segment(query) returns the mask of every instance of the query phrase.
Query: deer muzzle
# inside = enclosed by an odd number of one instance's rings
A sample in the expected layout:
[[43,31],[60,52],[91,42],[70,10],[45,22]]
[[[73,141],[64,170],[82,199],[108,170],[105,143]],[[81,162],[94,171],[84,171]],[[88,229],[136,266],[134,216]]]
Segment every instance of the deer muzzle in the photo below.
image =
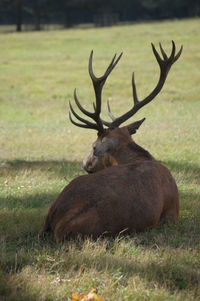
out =
[[98,158],[93,154],[93,150],[85,159],[84,157],[83,163],[83,167],[86,172],[91,173],[92,173],[98,170],[97,166],[98,164]]

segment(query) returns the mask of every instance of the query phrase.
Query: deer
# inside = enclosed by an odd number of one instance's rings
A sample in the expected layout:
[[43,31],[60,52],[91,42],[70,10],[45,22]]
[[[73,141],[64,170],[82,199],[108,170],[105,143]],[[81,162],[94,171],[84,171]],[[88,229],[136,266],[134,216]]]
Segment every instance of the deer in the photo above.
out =
[[176,47],[173,40],[171,54],[168,56],[160,43],[160,55],[152,42],[152,49],[160,70],[160,76],[157,84],[150,94],[140,101],[137,95],[134,72],[132,76],[133,104],[131,109],[117,118],[112,113],[109,102],[107,103],[108,111],[111,121],[104,120],[100,117],[102,102],[102,89],[108,77],[119,61],[123,53],[115,55],[102,76],[96,77],[93,71],[93,50],[89,58],[89,74],[91,78],[95,95],[94,112],[86,110],[81,104],[77,96],[76,88],[74,92],[74,99],[78,109],[90,119],[80,116],[69,101],[69,119],[74,125],[83,128],[97,130],[97,137],[88,156],[83,161],[83,167],[88,174],[81,175],[72,180],[62,191],[49,210],[44,224],[39,235],[49,232],[53,234],[57,242],[68,237],[85,236],[98,237],[102,235],[116,236],[120,233],[133,234],[153,228],[163,223],[176,222],[179,214],[179,198],[178,189],[175,181],[167,167],[157,160],[146,150],[135,142],[132,137],[144,122],[145,118],[126,125],[120,126],[126,121],[132,117],[136,112],[149,103],[157,96],[163,87],[171,67],[181,56],[183,45],[176,54]]

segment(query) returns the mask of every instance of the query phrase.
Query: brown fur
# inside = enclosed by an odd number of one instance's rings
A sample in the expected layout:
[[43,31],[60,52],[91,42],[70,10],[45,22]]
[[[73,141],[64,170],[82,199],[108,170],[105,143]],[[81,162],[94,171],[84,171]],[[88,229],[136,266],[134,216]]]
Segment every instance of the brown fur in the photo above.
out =
[[128,233],[136,231],[143,231],[148,228],[157,226],[159,222],[175,221],[178,217],[179,205],[179,200],[177,186],[172,176],[167,168],[157,161],[145,150],[133,141],[126,126],[122,128],[110,129],[100,136],[94,144],[94,149],[84,161],[84,167],[90,174],[78,177],[66,186],[50,209],[46,219],[45,224],[41,232],[52,231],[57,241],[66,236],[74,236],[78,234],[98,236],[106,232],[111,235],[116,234],[126,229]]

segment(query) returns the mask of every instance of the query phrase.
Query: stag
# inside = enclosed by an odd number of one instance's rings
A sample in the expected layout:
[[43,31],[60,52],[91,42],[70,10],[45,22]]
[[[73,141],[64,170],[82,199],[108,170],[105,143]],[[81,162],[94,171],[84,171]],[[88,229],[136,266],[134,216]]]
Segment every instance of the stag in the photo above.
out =
[[[105,233],[115,235],[123,231],[129,233],[136,232],[155,227],[160,223],[173,222],[177,220],[179,209],[179,199],[177,185],[169,170],[152,156],[149,152],[134,142],[131,135],[135,134],[145,119],[133,122],[125,126],[119,127],[139,110],[153,100],[161,90],[166,80],[170,68],[178,59],[182,52],[182,45],[177,54],[175,44],[172,40],[172,50],[169,58],[160,43],[161,56],[152,43],[152,49],[160,69],[160,76],[157,85],[149,95],[142,100],[138,100],[133,72],[132,78],[133,98],[133,107],[127,112],[116,118],[112,114],[109,103],[107,109],[112,122],[105,121],[101,118],[102,90],[107,78],[121,58],[122,52],[118,57],[114,56],[102,77],[95,77],[92,66],[93,56],[92,50],[89,60],[89,72],[93,85],[95,94],[94,113],[87,110],[80,104],[75,88],[74,93],[74,99],[77,106],[83,114],[89,117],[92,121],[79,116],[70,103],[70,110],[69,117],[72,123],[79,127],[97,130],[98,135],[91,152],[83,162],[83,167],[89,174],[75,178],[65,187],[49,210],[45,223],[40,233],[53,232],[54,236],[57,241],[67,236],[84,235],[90,235],[96,237]],[[72,118],[72,114],[76,117],[77,121]]]

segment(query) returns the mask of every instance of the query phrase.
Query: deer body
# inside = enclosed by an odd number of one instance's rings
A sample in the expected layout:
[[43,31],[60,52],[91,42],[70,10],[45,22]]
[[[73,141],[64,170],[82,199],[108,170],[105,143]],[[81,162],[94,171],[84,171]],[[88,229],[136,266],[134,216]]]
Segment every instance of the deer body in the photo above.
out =
[[[63,190],[56,201],[50,209],[43,231],[52,231],[57,241],[68,235],[73,236],[80,234],[98,236],[104,233],[111,235],[116,234],[124,230],[128,233],[136,231],[143,231],[148,228],[157,226],[159,222],[175,221],[178,217],[179,203],[178,192],[176,184],[168,169],[160,163],[154,159],[147,158],[130,164],[124,164],[107,168],[92,174],[81,176],[75,179],[67,186]],[[94,188],[98,182],[98,189]]]
[[[153,44],[153,51],[160,67],[160,77],[157,86],[144,100],[140,101],[137,98],[134,75],[132,81],[133,89],[134,105],[132,109],[118,118],[114,117],[110,110],[109,102],[108,109],[112,122],[103,121],[100,117],[101,109],[101,94],[103,86],[107,78],[119,60],[121,55],[115,60],[115,55],[104,75],[98,78],[94,75],[92,67],[92,52],[89,61],[89,72],[92,79],[96,98],[96,104],[94,104],[94,113],[88,111],[83,108],[79,102],[75,90],[74,95],[75,101],[79,109],[86,115],[95,121],[94,123],[83,118],[78,115],[70,104],[71,113],[82,123],[75,122],[70,115],[70,119],[73,124],[81,127],[94,129],[98,131],[98,138],[93,144],[93,148],[89,155],[83,160],[83,167],[90,174],[78,177],[66,186],[50,209],[43,227],[40,233],[52,231],[57,241],[66,236],[74,236],[78,234],[97,236],[106,233],[112,235],[125,231],[128,233],[142,231],[151,227],[155,227],[161,222],[176,221],[178,217],[179,203],[178,190],[175,181],[167,168],[158,161],[147,151],[135,143],[131,137],[143,123],[144,119],[132,123],[127,126],[119,127],[120,124],[128,119],[134,114],[143,106],[150,102],[159,92],[163,86],[171,66],[180,56],[182,49],[175,56],[175,45],[172,41],[172,52],[169,59],[160,44],[160,47],[163,59],[159,56]],[[107,129],[103,128],[107,125]]]

